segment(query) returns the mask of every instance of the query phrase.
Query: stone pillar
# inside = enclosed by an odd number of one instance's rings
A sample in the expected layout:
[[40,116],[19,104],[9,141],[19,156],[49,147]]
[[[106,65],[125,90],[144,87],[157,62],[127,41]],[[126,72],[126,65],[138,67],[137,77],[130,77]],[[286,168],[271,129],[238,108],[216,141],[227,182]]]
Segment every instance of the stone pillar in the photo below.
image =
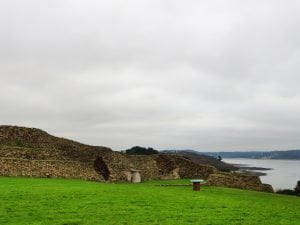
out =
[[134,183],[140,183],[141,181],[140,170],[131,169],[131,182]]

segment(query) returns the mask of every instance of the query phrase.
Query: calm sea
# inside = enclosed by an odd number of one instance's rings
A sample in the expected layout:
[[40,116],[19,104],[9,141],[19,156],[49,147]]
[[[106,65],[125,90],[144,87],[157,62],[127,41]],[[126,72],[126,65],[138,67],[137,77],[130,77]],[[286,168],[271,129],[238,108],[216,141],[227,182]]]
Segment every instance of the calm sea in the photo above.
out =
[[300,160],[274,160],[254,159],[250,159],[236,158],[234,159],[223,159],[224,163],[225,162],[236,164],[245,164],[251,166],[259,167],[272,168],[272,170],[260,171],[268,174],[265,176],[260,176],[263,183],[271,184],[275,190],[280,189],[293,189],[296,185],[297,181],[300,180]]

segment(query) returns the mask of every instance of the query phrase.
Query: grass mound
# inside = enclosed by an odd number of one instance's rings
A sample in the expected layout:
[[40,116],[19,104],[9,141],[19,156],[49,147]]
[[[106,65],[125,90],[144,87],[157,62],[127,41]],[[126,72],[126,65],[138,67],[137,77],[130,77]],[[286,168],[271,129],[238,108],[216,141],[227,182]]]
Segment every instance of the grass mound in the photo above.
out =
[[279,224],[296,225],[300,224],[300,198],[296,197],[226,188],[212,187],[203,187],[200,192],[193,192],[191,186],[160,186],[160,184],[180,183],[189,183],[189,180],[169,181],[155,181],[138,184],[117,183],[119,184],[90,182],[78,180],[50,179],[0,177],[0,224],[39,224],[44,225],[65,224],[103,224],[107,225],[118,224],[128,225],[143,224],[168,224],[172,225],[187,224],[235,224],[257,224],[262,225],[267,224],[274,225]]

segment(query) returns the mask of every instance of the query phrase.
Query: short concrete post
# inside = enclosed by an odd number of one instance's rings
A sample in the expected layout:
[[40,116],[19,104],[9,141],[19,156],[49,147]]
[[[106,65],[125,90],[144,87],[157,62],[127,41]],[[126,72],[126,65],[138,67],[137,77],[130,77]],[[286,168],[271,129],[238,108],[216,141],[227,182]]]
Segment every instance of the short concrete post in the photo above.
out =
[[193,183],[193,191],[200,191],[201,182],[203,182],[203,180],[199,179],[195,179],[190,181]]

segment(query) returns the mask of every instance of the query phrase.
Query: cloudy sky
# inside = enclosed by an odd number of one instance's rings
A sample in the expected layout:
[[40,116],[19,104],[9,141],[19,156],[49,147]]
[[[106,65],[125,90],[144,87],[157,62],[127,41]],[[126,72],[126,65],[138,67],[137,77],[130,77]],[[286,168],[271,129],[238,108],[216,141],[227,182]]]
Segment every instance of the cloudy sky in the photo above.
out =
[[74,139],[88,144],[109,146],[118,151],[135,145],[150,146],[159,149],[193,149],[209,151],[230,150],[300,149],[300,0],[227,0],[208,0],[204,1],[190,0],[128,0],[110,1],[64,0],[34,1],[0,0],[0,124],[7,124],[41,128],[54,135]]

